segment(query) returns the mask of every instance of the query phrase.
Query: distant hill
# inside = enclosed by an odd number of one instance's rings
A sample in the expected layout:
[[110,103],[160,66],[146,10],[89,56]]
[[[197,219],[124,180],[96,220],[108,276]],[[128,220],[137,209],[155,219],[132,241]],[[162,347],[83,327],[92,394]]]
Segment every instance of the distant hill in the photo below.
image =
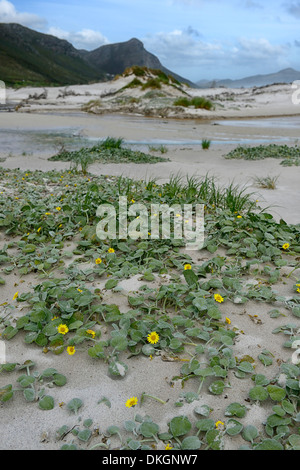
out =
[[103,79],[105,74],[86,63],[80,52],[75,49],[68,41],[62,40],[50,35],[43,34],[17,24],[10,24],[2,23],[0,26],[0,79],[6,83],[6,86],[18,84],[39,85],[43,86],[55,84],[62,85],[81,83]]
[[230,88],[243,88],[241,87],[250,88],[256,86],[263,86],[270,85],[276,83],[291,83],[296,80],[300,80],[300,72],[295,70],[292,68],[286,68],[276,73],[257,75],[246,77],[242,79],[234,80],[229,79],[207,80],[201,80],[196,83],[198,87],[203,88],[217,87],[222,86]]
[[92,51],[78,50],[67,41],[54,36],[41,33],[15,23],[0,23],[0,80],[4,81],[7,86],[25,85],[40,86],[81,84],[107,80],[117,74],[121,74],[128,67],[136,65],[159,69],[175,77],[178,81],[187,83],[193,86],[196,85],[166,69],[160,62],[158,58],[145,50],[142,42],[134,38],[126,42],[102,46]]
[[178,75],[164,67],[156,56],[146,50],[142,42],[135,38],[133,38],[126,42],[104,45],[90,52],[85,53],[84,57],[90,65],[96,67],[100,70],[105,70],[105,72],[113,75],[122,74],[126,68],[130,68],[134,65],[140,66],[144,66],[150,69],[157,69],[161,70],[168,75],[171,75],[181,83],[185,82],[191,86],[195,87],[196,85],[188,80]]

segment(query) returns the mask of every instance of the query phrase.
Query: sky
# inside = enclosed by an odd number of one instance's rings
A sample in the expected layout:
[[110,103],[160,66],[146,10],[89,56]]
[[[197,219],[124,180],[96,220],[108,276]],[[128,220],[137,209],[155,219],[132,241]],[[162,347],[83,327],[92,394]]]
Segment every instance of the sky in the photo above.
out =
[[164,67],[194,82],[204,79],[236,79],[258,74],[274,73],[289,66],[300,71],[300,0],[65,0],[61,1],[51,0],[0,0],[0,22],[15,22],[40,32],[68,40],[77,49],[93,50],[103,45],[127,41],[134,37],[142,41],[146,50],[157,56]]

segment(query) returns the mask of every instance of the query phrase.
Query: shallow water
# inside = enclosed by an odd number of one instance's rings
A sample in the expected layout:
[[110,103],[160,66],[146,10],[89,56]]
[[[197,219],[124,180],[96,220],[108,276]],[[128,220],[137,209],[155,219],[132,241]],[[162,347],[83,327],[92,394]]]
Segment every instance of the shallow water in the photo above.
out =
[[251,119],[229,120],[215,121],[216,124],[224,126],[245,127],[265,128],[294,129],[296,128],[300,130],[300,116],[288,116],[290,117],[269,118]]
[[[54,127],[47,129],[20,128],[10,129],[0,128],[0,148],[2,153],[7,153],[7,155],[22,154],[32,154],[36,153],[45,154],[57,154],[61,149],[72,150],[77,150],[83,147],[90,147],[106,137],[88,137],[82,134],[82,128],[78,127]],[[230,136],[225,132],[219,131],[214,127],[214,138],[210,139],[212,145],[255,145],[273,143],[295,143],[295,137],[260,135],[251,136],[242,134]],[[293,128],[300,128],[300,116],[296,117],[290,117],[266,119],[240,120],[232,120],[216,121],[215,123],[221,126],[252,127],[265,128],[265,129],[277,127],[282,129]],[[134,149],[148,152],[150,146],[154,147],[165,146],[177,146],[202,147],[202,139],[197,138],[160,139],[130,140],[124,140],[124,145]],[[156,121],[139,118],[130,117],[130,123],[134,125],[146,125],[149,131],[149,125],[155,125]],[[129,121],[129,117],[124,116],[124,122]],[[113,116],[109,116],[104,118],[113,120]],[[162,121],[158,121],[160,125],[165,123]]]

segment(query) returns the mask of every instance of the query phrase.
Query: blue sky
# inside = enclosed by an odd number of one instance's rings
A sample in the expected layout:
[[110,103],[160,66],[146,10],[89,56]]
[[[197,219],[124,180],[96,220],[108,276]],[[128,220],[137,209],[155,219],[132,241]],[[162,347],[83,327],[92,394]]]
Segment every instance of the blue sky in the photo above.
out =
[[300,71],[300,0],[101,0],[46,0],[0,0],[0,22],[15,22],[44,33],[51,34],[69,41],[77,48],[92,50],[104,44],[127,41],[133,37],[140,39],[148,51],[156,55],[164,66],[186,78],[193,81],[218,78],[242,78],[250,75],[271,73],[290,66]]

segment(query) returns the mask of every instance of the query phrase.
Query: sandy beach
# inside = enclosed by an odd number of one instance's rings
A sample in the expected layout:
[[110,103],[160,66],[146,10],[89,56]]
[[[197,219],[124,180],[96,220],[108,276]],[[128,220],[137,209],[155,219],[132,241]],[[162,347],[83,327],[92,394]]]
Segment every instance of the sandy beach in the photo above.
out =
[[[217,104],[215,110],[171,110],[164,116],[145,116],[140,109],[124,110],[114,107],[110,95],[123,87],[130,80],[124,78],[118,81],[67,88],[73,92],[58,98],[63,87],[46,89],[47,98],[28,98],[42,93],[43,89],[31,89],[7,90],[7,101],[19,109],[0,113],[1,167],[5,169],[36,170],[69,170],[69,162],[48,161],[48,158],[56,153],[62,143],[67,147],[73,142],[92,142],[109,137],[122,137],[126,146],[148,152],[149,146],[164,145],[167,151],[164,155],[169,161],[152,164],[92,164],[88,171],[94,175],[124,176],[140,180],[156,179],[157,184],[163,184],[173,175],[202,177],[208,174],[215,177],[222,187],[232,182],[245,188],[278,222],[281,218],[290,225],[300,224],[300,194],[299,187],[300,167],[282,167],[279,160],[271,159],[254,161],[224,159],[225,155],[239,145],[257,145],[271,143],[294,145],[298,143],[300,124],[300,105],[293,104],[291,85],[276,85],[252,89],[190,89],[188,94],[208,97]],[[22,363],[30,358],[40,371],[52,366],[67,377],[67,385],[50,389],[56,405],[51,411],[40,410],[35,403],[27,403],[21,393],[0,406],[0,449],[57,450],[65,443],[72,441],[72,433],[68,433],[60,440],[55,432],[63,425],[73,426],[80,425],[87,419],[93,419],[93,439],[88,443],[80,442],[81,448],[89,448],[101,442],[106,444],[105,432],[109,426],[116,425],[126,434],[123,424],[137,414],[148,415],[160,426],[160,432],[166,432],[171,418],[176,415],[185,415],[195,420],[195,406],[207,405],[212,409],[210,417],[215,421],[224,420],[224,411],[229,403],[238,402],[247,406],[247,412],[242,425],[252,424],[263,433],[263,424],[274,404],[262,405],[248,401],[248,383],[233,375],[223,396],[210,395],[205,388],[198,400],[190,403],[183,401],[181,407],[177,407],[178,399],[183,392],[195,392],[197,386],[193,380],[186,381],[185,388],[175,377],[183,363],[157,355],[152,358],[140,356],[130,358],[130,370],[123,379],[113,379],[106,374],[107,365],[93,359],[84,351],[74,356],[45,354],[34,344],[25,344],[21,334],[6,343],[6,362]],[[291,316],[290,310],[281,308],[282,315],[273,319],[268,313],[273,306],[251,300],[245,305],[225,303],[219,306],[223,314],[231,317],[231,326],[241,331],[234,345],[234,356],[239,357],[248,355],[256,358],[264,348],[272,352],[274,361],[268,368],[257,360],[254,373],[267,375],[270,379],[278,373],[279,363],[291,361],[291,350],[283,347],[283,337],[272,333],[275,328],[293,321],[299,326],[299,319]],[[19,276],[14,272],[5,276],[6,284],[0,286],[1,304],[10,303],[17,289],[21,295],[40,281],[37,275]],[[145,283],[138,275],[119,283],[118,290],[103,290],[105,302],[117,304],[122,312],[128,311],[127,296],[137,291]],[[291,295],[294,279],[300,276],[299,268],[292,277],[279,280],[273,287],[280,295]],[[126,400],[133,396],[139,397],[144,392],[160,397],[165,405],[147,397],[142,404],[130,409],[125,407]],[[255,177],[277,177],[275,190],[259,188],[255,183]],[[246,442],[238,435],[230,439],[225,436],[224,450],[235,450]],[[102,99],[102,112],[84,113],[81,106],[97,99]],[[69,412],[65,404],[75,397],[81,398],[83,406],[77,416]],[[0,387],[17,380],[18,372],[0,373]],[[206,251],[192,254],[197,262],[209,259],[210,254]],[[155,286],[168,283],[168,275],[156,276]],[[0,233],[1,249],[10,239],[3,229]],[[111,450],[118,446],[118,437],[114,434],[110,439]],[[200,146],[203,139],[212,141],[207,151]],[[165,450],[165,445],[161,440],[156,446],[157,450]],[[110,408],[100,399],[104,397],[110,399]],[[137,99],[137,91],[126,91]],[[16,306],[17,314],[21,314],[21,306]],[[104,288],[99,282],[96,287]]]

